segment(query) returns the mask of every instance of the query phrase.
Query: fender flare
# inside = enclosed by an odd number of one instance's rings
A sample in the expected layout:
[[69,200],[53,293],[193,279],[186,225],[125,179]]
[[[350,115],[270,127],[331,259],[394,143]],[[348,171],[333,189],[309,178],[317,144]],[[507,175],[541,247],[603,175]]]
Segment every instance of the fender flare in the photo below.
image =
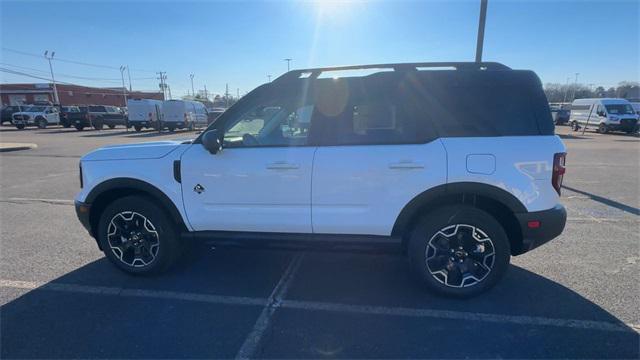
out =
[[454,183],[443,184],[429,189],[416,196],[402,209],[395,222],[392,231],[392,236],[397,236],[403,233],[406,228],[411,222],[416,214],[426,205],[430,203],[435,203],[444,198],[457,195],[473,195],[485,197],[501,203],[514,213],[526,213],[528,211],[522,202],[512,194],[505,190],[496,186],[488,184],[472,182],[458,182]]
[[104,181],[93,187],[93,188],[86,197],[85,202],[92,205],[98,197],[106,192],[114,190],[132,190],[143,193],[158,201],[163,208],[167,210],[168,213],[175,222],[179,226],[183,229],[187,229],[186,223],[178,209],[176,204],[163,192],[153,185],[145,181],[133,178],[113,178]]

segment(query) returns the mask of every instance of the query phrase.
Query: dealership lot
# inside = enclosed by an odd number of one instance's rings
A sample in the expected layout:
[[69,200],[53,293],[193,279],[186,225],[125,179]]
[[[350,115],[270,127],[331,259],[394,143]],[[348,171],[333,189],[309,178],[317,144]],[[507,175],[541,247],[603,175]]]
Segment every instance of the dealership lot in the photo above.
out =
[[194,244],[184,262],[168,274],[152,278],[130,277],[116,270],[106,260],[76,218],[71,201],[78,189],[78,159],[86,151],[107,144],[193,137],[193,133],[126,132],[122,129],[78,132],[73,129],[55,128],[19,131],[11,127],[1,127],[0,142],[36,143],[37,149],[0,154],[1,249],[0,256],[0,323],[1,358],[125,357],[130,358],[208,357],[327,358],[505,357],[512,358],[639,358],[640,231],[640,138],[618,134],[573,133],[566,127],[557,128],[568,148],[567,168],[562,199],[570,214],[565,232],[556,240],[532,252],[512,259],[512,265],[505,279],[489,293],[465,301],[440,298],[426,292],[411,275],[405,259],[397,254],[320,252],[267,249],[256,250],[215,248],[208,244]]

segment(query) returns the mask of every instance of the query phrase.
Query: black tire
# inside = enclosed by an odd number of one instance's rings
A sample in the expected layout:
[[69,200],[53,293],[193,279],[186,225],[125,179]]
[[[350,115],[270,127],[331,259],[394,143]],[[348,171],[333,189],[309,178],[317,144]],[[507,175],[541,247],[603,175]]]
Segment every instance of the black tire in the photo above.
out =
[[579,130],[580,128],[577,122],[576,121],[572,121],[574,122],[571,122],[571,127],[574,132],[580,131]]
[[96,130],[102,130],[104,126],[103,120],[100,118],[98,118],[93,121],[93,128]]
[[84,130],[84,126],[79,124],[75,124],[74,127],[77,129],[75,130],[82,131]]
[[134,128],[136,132],[140,132],[142,130],[142,126],[138,125],[134,125]]
[[[177,228],[174,222],[167,216],[165,211],[148,198],[134,195],[117,199],[107,206],[100,216],[98,227],[98,240],[107,258],[120,269],[130,274],[144,275],[161,273],[169,268],[179,257],[181,250]],[[126,233],[127,237],[125,243],[121,240]]]
[[36,121],[37,127],[40,129],[46,129],[47,125],[47,123],[46,119],[42,118],[37,118]]
[[[493,287],[504,275],[508,267],[510,259],[510,243],[503,228],[494,217],[479,209],[465,205],[452,205],[437,209],[420,219],[413,230],[408,245],[408,257],[413,268],[429,289],[439,294],[452,297],[465,298],[477,295]],[[479,241],[476,236],[482,237]]]
[[22,130],[26,127],[25,126],[24,124],[18,124],[16,125],[15,125],[17,129]]
[[609,132],[609,129],[607,125],[603,123],[600,123],[598,127],[598,132],[602,134],[605,134]]
[[115,125],[112,124],[108,125],[109,129],[113,129],[117,126]]
[[167,128],[169,132],[174,132],[176,128],[175,125],[168,125]]

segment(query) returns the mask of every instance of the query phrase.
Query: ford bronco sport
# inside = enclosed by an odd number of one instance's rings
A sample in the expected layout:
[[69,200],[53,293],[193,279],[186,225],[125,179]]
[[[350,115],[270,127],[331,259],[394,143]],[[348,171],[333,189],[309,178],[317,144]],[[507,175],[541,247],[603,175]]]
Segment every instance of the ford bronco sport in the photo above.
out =
[[125,271],[138,274],[156,273],[168,268],[177,258],[184,243],[202,238],[212,242],[261,245],[289,243],[350,248],[354,246],[389,246],[403,249],[422,282],[436,292],[461,298],[478,294],[494,285],[507,270],[511,255],[521,255],[561,234],[567,215],[559,200],[565,165],[565,146],[554,133],[553,121],[539,78],[531,71],[513,70],[499,63],[411,63],[294,70],[252,91],[224,113],[193,141],[168,141],[104,147],[85,155],[80,162],[81,190],[76,199],[77,216],[112,263]]

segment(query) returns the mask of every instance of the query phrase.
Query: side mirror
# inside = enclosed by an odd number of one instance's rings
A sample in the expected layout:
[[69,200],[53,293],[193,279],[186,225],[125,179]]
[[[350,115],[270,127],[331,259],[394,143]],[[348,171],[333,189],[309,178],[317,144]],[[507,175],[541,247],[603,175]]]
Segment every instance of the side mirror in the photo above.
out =
[[603,117],[607,116],[606,115],[603,111],[599,111],[601,112],[598,112],[598,116]]
[[218,135],[217,130],[210,130],[205,132],[202,138],[202,144],[211,154],[215,154],[222,150],[222,144]]

